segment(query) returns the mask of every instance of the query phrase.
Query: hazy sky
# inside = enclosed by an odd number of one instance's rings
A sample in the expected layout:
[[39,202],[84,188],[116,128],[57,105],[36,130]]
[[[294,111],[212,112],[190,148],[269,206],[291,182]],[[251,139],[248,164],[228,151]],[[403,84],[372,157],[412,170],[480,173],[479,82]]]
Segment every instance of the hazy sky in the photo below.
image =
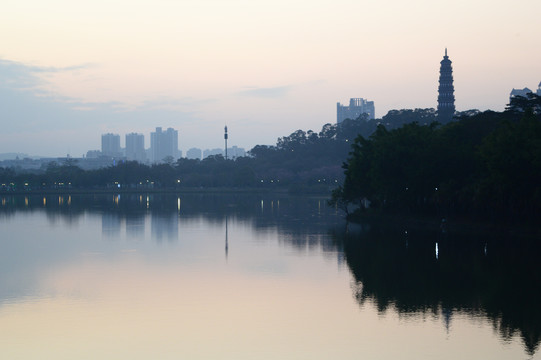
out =
[[223,126],[228,124],[230,144],[250,149],[257,144],[275,144],[277,138],[299,129],[320,131],[322,124],[336,122],[336,102],[346,103],[354,96],[375,101],[376,116],[381,117],[390,109],[436,107],[439,64],[446,46],[453,64],[457,110],[478,109],[504,110],[512,87],[536,89],[541,79],[541,52],[539,37],[541,1],[463,0],[446,1],[434,0],[275,0],[271,1],[243,0],[104,0],[84,1],[62,0],[4,0],[0,6],[0,153],[13,152],[53,156],[80,156],[90,149],[100,149],[101,133],[112,132],[120,134],[122,147],[126,132],[145,133],[145,146],[149,146],[149,134],[157,126],[179,129],[179,146],[184,153],[191,147],[212,148],[223,146]]

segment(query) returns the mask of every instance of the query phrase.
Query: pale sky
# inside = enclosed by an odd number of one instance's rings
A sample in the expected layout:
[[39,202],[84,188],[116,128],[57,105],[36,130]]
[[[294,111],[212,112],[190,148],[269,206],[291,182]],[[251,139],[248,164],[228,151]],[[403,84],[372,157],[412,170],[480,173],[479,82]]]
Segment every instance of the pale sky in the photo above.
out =
[[123,147],[125,133],[136,132],[145,134],[145,147],[150,145],[149,133],[157,127],[173,127],[179,131],[179,147],[185,153],[190,147],[209,148],[223,147],[223,126],[228,124],[229,144],[249,149],[258,144],[275,145],[276,139],[298,129],[319,131],[324,124],[336,122],[336,102],[347,103],[353,96],[375,101],[376,116],[381,117],[392,109],[436,107],[439,65],[446,47],[453,64],[457,109],[504,110],[511,88],[536,88],[541,80],[541,51],[539,37],[541,0],[524,0],[520,3],[498,0],[364,0],[275,0],[271,1],[241,0],[104,0],[84,1],[62,0],[3,0],[0,7],[0,153],[15,152],[47,156],[82,156],[87,150],[100,148],[101,134],[111,132],[120,134]]

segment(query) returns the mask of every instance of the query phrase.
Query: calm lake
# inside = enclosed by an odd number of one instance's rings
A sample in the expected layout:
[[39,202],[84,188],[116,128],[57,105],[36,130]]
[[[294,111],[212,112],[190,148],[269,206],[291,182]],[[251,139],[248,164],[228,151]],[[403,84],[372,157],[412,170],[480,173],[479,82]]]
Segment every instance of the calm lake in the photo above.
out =
[[346,225],[341,212],[327,206],[325,198],[245,194],[113,194],[95,195],[0,196],[0,359],[441,359],[541,359],[541,289],[540,252],[535,240],[503,235],[460,235],[416,230],[392,225]]

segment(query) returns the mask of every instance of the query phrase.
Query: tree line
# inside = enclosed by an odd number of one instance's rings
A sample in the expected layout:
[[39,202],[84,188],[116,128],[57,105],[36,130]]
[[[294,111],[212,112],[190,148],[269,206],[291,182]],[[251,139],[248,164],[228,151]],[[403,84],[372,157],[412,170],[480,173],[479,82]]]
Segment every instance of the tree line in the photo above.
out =
[[456,120],[444,125],[433,122],[425,124],[413,122],[391,130],[381,125],[369,137],[358,135],[354,141],[347,160],[344,164],[345,178],[342,184],[333,191],[332,202],[348,211],[352,210],[358,214],[369,209],[376,209],[380,211],[439,214],[443,216],[467,215],[498,219],[537,219],[541,213],[541,97],[531,94],[528,98],[518,97],[513,99],[504,112],[470,112],[459,115]]
[[46,191],[52,189],[172,189],[222,187],[245,188],[276,188],[299,192],[332,193],[332,202],[346,210],[362,212],[368,208],[389,211],[425,212],[447,214],[489,214],[519,217],[539,213],[541,173],[540,98],[533,94],[528,98],[516,97],[504,112],[470,110],[456,114],[455,121],[445,124],[438,124],[436,111],[432,109],[412,109],[392,110],[380,119],[370,120],[363,116],[356,119],[347,119],[339,124],[324,124],[320,132],[299,130],[278,139],[275,145],[257,145],[248,152],[248,156],[228,160],[221,156],[211,156],[201,160],[183,158],[173,161],[150,165],[130,161],[119,162],[114,166],[93,170],[82,170],[73,158],[61,163],[53,162],[40,171],[27,171],[10,168],[0,168],[0,191]]
[[79,167],[76,160],[70,159],[60,163],[56,162],[49,163],[46,168],[36,171],[22,170],[14,168],[0,168],[0,191],[35,191],[57,189],[162,189],[225,187],[280,188],[295,191],[314,191],[326,193],[343,180],[342,162],[346,159],[352,141],[359,134],[369,135],[378,125],[361,119],[351,120],[347,119],[341,124],[325,124],[319,132],[298,130],[289,135],[277,139],[276,145],[257,145],[248,152],[248,156],[231,159],[226,159],[220,155],[208,157],[202,160],[182,158],[149,165],[133,161],[118,161],[116,165],[94,170],[84,170]]

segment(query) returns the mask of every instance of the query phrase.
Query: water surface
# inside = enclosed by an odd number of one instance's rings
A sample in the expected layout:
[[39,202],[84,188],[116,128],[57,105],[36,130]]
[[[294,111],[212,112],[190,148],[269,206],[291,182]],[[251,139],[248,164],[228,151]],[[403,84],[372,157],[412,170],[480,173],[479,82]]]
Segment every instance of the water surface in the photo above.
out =
[[324,198],[273,195],[138,194],[126,195],[0,196],[0,271],[0,357],[7,359],[278,359],[528,359],[539,359],[540,326],[539,271],[532,242],[482,236],[455,236],[375,225],[347,226],[338,210],[328,207]]

